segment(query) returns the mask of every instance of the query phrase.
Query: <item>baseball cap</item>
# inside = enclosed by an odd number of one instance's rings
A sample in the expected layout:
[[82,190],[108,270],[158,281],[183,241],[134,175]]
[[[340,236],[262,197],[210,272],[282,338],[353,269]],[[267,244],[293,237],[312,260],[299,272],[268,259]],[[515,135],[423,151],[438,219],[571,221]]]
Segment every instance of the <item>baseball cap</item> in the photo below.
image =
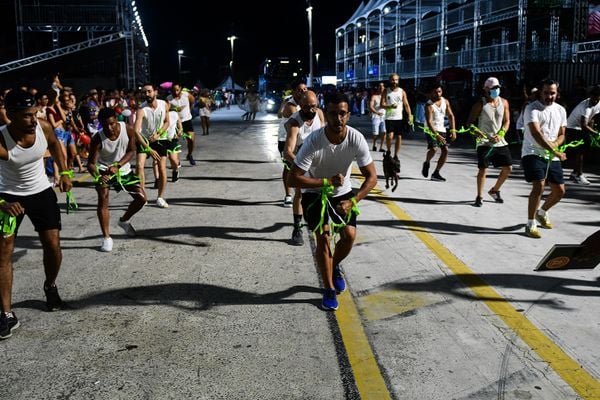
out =
[[26,91],[18,89],[19,90],[12,90],[6,94],[5,99],[5,106],[6,110],[11,111],[23,110],[29,108],[37,106],[33,95]]
[[90,89],[88,93],[89,94],[91,95],[98,94],[98,91],[95,89]]
[[497,87],[501,87],[500,83],[498,79],[494,77],[490,77],[485,81],[484,86],[484,88],[490,89],[491,88]]

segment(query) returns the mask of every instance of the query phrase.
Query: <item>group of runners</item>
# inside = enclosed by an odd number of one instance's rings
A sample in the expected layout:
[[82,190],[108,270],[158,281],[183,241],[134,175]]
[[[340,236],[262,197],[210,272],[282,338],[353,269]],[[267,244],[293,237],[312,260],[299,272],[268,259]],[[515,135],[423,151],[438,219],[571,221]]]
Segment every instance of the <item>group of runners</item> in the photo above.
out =
[[[351,251],[356,235],[356,218],[360,211],[358,205],[377,184],[377,174],[367,140],[359,131],[347,125],[351,112],[348,98],[343,93],[330,93],[324,98],[325,110],[320,110],[317,95],[301,81],[293,82],[293,95],[285,100],[280,110],[279,149],[285,160],[283,179],[285,191],[284,206],[293,208],[292,244],[303,245],[302,219],[315,235],[317,261],[325,288],[321,305],[324,310],[337,310],[337,294],[347,289],[341,264]],[[0,128],[0,221],[2,233],[0,237],[0,339],[8,338],[20,324],[11,306],[12,282],[12,257],[17,230],[25,214],[29,217],[42,242],[45,276],[44,288],[48,310],[58,310],[63,306],[55,282],[62,260],[59,232],[61,225],[55,192],[45,174],[43,162],[44,153],[49,150],[56,164],[59,178],[57,184],[61,191],[70,193],[72,176],[52,125],[36,116],[38,110],[33,95],[20,89],[7,93],[4,104],[9,123]],[[158,196],[155,203],[159,207],[169,207],[165,199],[167,160],[172,164],[172,182],[179,178],[178,138],[184,135],[194,137],[190,111],[193,101],[175,85],[172,94],[165,101],[157,98],[158,92],[151,83],[141,87],[145,102],[137,109],[133,125],[118,120],[115,110],[106,107],[98,112],[99,130],[91,140],[87,169],[94,178],[98,195],[97,211],[102,233],[101,251],[111,251],[108,202],[110,189],[127,191],[133,199],[118,223],[130,237],[136,235],[131,219],[148,201],[144,188],[144,164],[148,156],[156,161]],[[524,136],[521,161],[526,179],[533,186],[529,196],[528,217],[525,233],[532,238],[541,237],[538,226],[551,229],[549,210],[560,201],[565,192],[561,161],[565,160],[565,132],[578,137],[568,143],[595,143],[598,139],[591,122],[600,111],[600,87],[596,86],[590,91],[590,97],[581,102],[567,119],[566,110],[556,102],[559,87],[558,82],[547,80],[539,84],[537,98],[525,107],[523,114]],[[483,97],[473,106],[467,123],[468,131],[476,137],[478,162],[477,191],[474,206],[481,207],[487,167],[491,164],[502,169],[497,181],[488,192],[497,203],[504,202],[499,190],[511,171],[512,161],[504,135],[509,128],[508,101],[500,96],[502,83],[490,76],[483,84]],[[450,104],[443,96],[442,86],[436,84],[431,86],[425,112],[428,149],[421,173],[428,178],[431,160],[439,147],[441,155],[431,176],[432,180],[445,181],[440,172],[448,155],[448,143],[456,138],[457,128]],[[392,141],[395,135],[394,157],[399,159],[404,114],[413,123],[413,116],[404,91],[398,85],[400,76],[392,74],[388,88],[379,86],[379,99],[371,99],[370,106],[373,116],[373,128],[380,134],[384,120],[387,151],[392,152]],[[358,190],[353,192],[351,182],[351,166],[355,161],[364,178]],[[540,208],[541,198],[546,184],[550,185],[550,193]],[[129,162],[136,156],[136,172]],[[340,239],[332,245],[332,239],[337,233]]]

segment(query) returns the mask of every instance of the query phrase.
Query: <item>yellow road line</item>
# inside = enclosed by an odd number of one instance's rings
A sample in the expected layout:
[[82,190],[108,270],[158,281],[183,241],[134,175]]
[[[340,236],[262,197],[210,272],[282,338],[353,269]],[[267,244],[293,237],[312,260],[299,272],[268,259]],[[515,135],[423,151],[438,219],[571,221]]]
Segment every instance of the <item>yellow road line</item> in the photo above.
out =
[[[600,382],[589,373],[575,360],[566,353],[529,320],[481,278],[474,273],[470,268],[454,255],[430,234],[421,228],[412,224],[407,224],[407,228],[416,236],[454,273],[458,275],[461,281],[499,317],[566,382],[578,394],[584,399],[600,399]],[[382,203],[399,219],[413,222],[412,218],[394,202],[383,199]],[[377,195],[384,199],[386,195]]]
[[356,384],[362,400],[374,399],[379,400],[386,400],[391,398],[384,380],[364,330],[357,307],[351,295],[347,292],[338,296],[339,308],[336,314],[337,321],[352,370],[355,378]]

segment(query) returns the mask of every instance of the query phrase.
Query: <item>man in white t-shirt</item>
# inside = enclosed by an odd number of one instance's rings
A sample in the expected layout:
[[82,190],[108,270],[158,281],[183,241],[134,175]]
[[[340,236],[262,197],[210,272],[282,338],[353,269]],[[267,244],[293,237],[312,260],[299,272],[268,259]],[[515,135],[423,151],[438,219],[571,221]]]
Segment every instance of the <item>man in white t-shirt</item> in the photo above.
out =
[[[532,189],[529,196],[528,209],[528,222],[526,228],[526,235],[533,238],[540,238],[541,234],[537,228],[537,222],[543,227],[549,229],[553,227],[549,219],[548,210],[559,202],[564,195],[565,191],[563,173],[561,162],[566,159],[566,155],[558,149],[563,144],[565,136],[565,128],[567,124],[566,111],[562,106],[555,102],[558,95],[558,82],[551,80],[545,80],[539,90],[539,98],[527,106],[524,112],[524,140],[522,146],[521,161],[526,181],[532,183]],[[538,209],[544,189],[546,181],[550,182],[551,192],[540,209]]]
[[[326,126],[308,136],[296,156],[293,167],[289,174],[289,186],[303,188],[302,202],[304,217],[310,229],[316,233],[316,259],[321,272],[325,288],[322,304],[323,310],[336,310],[338,306],[336,294],[347,289],[339,264],[350,254],[356,234],[356,203],[365,198],[377,182],[377,175],[367,142],[362,134],[353,128],[346,126],[350,116],[349,101],[342,93],[329,94],[325,100],[326,108]],[[365,179],[356,195],[352,192],[351,177],[351,167],[355,160]],[[336,243],[334,252],[330,251],[330,240],[333,224],[341,225],[340,240]]]
[[568,142],[583,140],[584,144],[579,146],[574,149],[575,157],[575,168],[568,179],[582,185],[589,185],[590,183],[583,173],[583,160],[591,145],[591,136],[598,137],[598,135],[593,128],[594,117],[600,113],[600,85],[595,85],[590,92],[590,97],[579,103],[571,112],[567,120],[567,128],[566,133]]

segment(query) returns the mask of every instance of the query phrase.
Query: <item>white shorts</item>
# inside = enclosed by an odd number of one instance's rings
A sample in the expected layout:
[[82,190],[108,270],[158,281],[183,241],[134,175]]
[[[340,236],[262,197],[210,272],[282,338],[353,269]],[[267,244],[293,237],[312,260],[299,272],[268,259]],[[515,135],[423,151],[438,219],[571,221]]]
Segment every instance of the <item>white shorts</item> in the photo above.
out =
[[206,107],[199,109],[199,115],[202,117],[210,117],[211,113],[211,111]]
[[378,136],[380,132],[381,133],[384,134],[386,133],[385,120],[380,118],[373,118],[372,121],[372,130],[373,136]]

